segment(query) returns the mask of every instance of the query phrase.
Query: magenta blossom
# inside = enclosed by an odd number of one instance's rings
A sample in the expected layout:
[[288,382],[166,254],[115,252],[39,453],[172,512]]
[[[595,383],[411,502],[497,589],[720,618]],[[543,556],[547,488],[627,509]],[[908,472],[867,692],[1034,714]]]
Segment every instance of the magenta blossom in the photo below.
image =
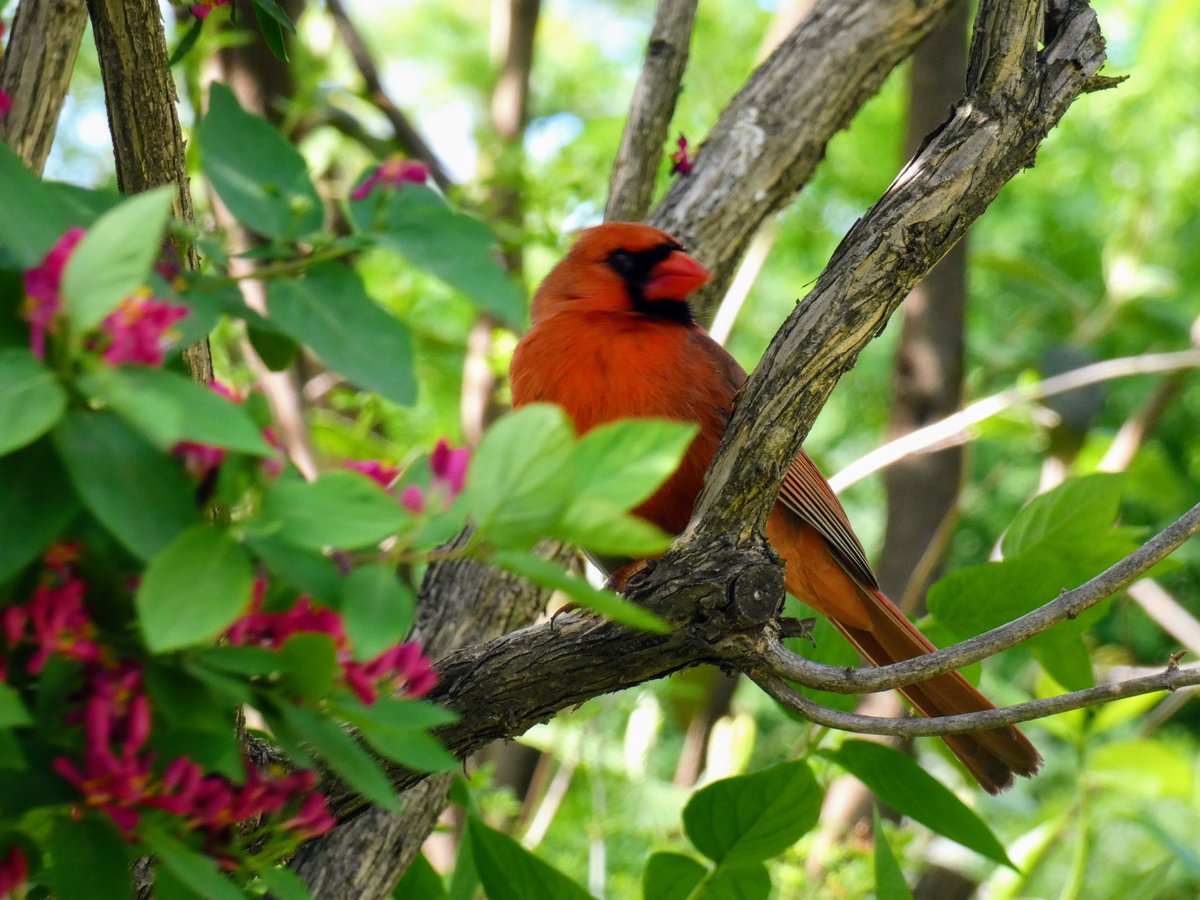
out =
[[351,194],[351,199],[357,201],[365,199],[377,185],[381,184],[387,187],[398,187],[406,183],[424,184],[429,176],[429,170],[423,164],[401,159],[390,159],[377,166],[368,176]]
[[[464,486],[470,458],[470,452],[468,448],[453,449],[444,438],[439,441],[430,457],[429,463],[433,478],[431,488],[433,492],[441,495],[444,500],[451,501],[461,493]],[[401,503],[408,511],[418,514],[424,511],[426,507],[425,491],[419,485],[407,485],[401,493]]]
[[110,342],[103,355],[104,361],[111,365],[136,364],[158,366],[162,364],[165,350],[179,336],[173,325],[188,314],[188,308],[147,297],[131,297],[126,300],[101,323],[101,330],[108,335]]
[[12,101],[11,97],[4,89],[0,88],[0,120],[3,120],[11,109],[12,105]]
[[672,161],[671,174],[676,174],[687,175],[691,173],[693,167],[693,163],[689,154],[688,141],[684,135],[681,133],[676,142],[678,149],[670,154],[669,157]]
[[56,332],[55,320],[62,306],[61,285],[64,271],[71,254],[86,232],[81,228],[72,228],[65,232],[48,252],[40,264],[24,273],[25,304],[24,316],[31,324],[31,346],[34,354],[40,358],[44,357],[46,335]]
[[0,900],[6,900],[23,895],[22,890],[28,877],[29,865],[23,849],[19,846],[11,846],[0,862]]
[[197,19],[203,20],[216,8],[227,5],[232,1],[230,0],[201,0],[201,2],[191,5],[190,10]]
[[332,640],[344,682],[366,704],[374,703],[381,691],[391,694],[400,693],[413,697],[424,696],[437,681],[431,662],[422,652],[421,646],[415,642],[396,645],[370,660],[355,662],[341,615],[334,610],[314,605],[309,597],[301,595],[290,609],[280,612],[264,612],[262,606],[266,585],[261,579],[256,583],[250,611],[230,626],[227,636],[231,644],[257,646],[277,650],[293,635],[299,633],[324,633]]
[[23,643],[32,644],[36,649],[27,666],[27,671],[34,676],[40,673],[52,653],[85,662],[95,662],[101,659],[102,651],[96,640],[96,633],[83,602],[86,585],[74,575],[71,566],[79,549],[74,544],[55,544],[48,549],[45,556],[47,571],[42,575],[30,601],[22,605],[11,605],[0,611],[0,633],[10,647]]
[[400,473],[400,468],[389,466],[378,460],[350,460],[343,463],[344,467],[365,475],[384,488],[388,488]]

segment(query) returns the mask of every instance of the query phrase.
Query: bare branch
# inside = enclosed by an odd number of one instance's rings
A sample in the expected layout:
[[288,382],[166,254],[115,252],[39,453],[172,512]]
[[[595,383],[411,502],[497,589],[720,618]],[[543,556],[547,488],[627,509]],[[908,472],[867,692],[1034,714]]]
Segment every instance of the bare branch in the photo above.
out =
[[778,702],[816,724],[849,732],[903,737],[936,736],[982,730],[1016,724],[1068,711],[1149,693],[1200,685],[1200,664],[1186,667],[1169,666],[1159,673],[1114,684],[1106,684],[1049,698],[1040,699],[1012,706],[942,717],[905,717],[893,718],[866,716],[834,710],[809,700],[778,677],[764,671],[751,671],[750,677]]
[[0,139],[8,143],[34,172],[40,174],[48,157],[87,21],[87,10],[84,0],[51,0],[51,2],[22,2],[17,6],[7,50],[0,57],[0,88],[9,94],[13,103],[6,116],[0,119]]
[[687,60],[697,0],[658,0],[642,70],[634,94],[610,181],[610,190],[605,212],[606,221],[625,221],[640,220],[649,208],[657,171],[663,159],[663,148],[678,96]]
[[454,183],[440,159],[407,117],[391,99],[384,88],[378,69],[361,35],[346,11],[340,0],[327,0],[327,6],[338,30],[339,35],[349,51],[365,83],[367,99],[383,113],[391,125],[397,141],[406,152],[426,165],[437,184],[445,190]]
[[914,683],[989,657],[1045,631],[1054,625],[1077,616],[1103,599],[1123,589],[1200,531],[1200,503],[1131,554],[1074,590],[1065,591],[1056,599],[1005,625],[950,647],[905,661],[876,668],[844,668],[814,663],[790,651],[777,641],[768,641],[763,664],[772,672],[810,687],[846,693],[867,693]]
[[969,440],[971,427],[1014,407],[1038,401],[1092,384],[1132,376],[1200,368],[1200,349],[1167,353],[1149,354],[1105,360],[1029,384],[1018,385],[974,402],[950,416],[913,431],[870,452],[835,474],[829,481],[835,491],[840,492],[876,472],[911,455],[939,449]]

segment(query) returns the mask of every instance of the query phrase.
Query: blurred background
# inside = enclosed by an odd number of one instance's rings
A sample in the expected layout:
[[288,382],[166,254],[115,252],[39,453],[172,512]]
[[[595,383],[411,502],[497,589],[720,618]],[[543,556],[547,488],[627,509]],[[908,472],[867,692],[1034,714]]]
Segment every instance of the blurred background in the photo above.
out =
[[[944,449],[849,483],[840,495],[888,590],[920,615],[928,586],[942,574],[994,560],[1003,531],[1029,499],[1071,476],[1120,473],[1120,524],[1148,537],[1200,497],[1200,379],[1190,370],[1135,375],[1142,357],[1192,349],[1200,337],[1200,9],[1192,0],[1095,0],[1110,55],[1105,74],[1130,76],[1120,87],[1081,98],[1041,147],[1035,165],[1008,185],[970,234],[841,382],[805,446],[829,476],[900,433],[938,420],[973,401],[1106,360],[1122,360],[1102,380],[1040,402],[1017,398]],[[332,0],[327,4],[284,3],[299,24],[285,71],[233,27],[207,28],[176,70],[186,129],[209,79],[258,85],[259,106],[300,148],[330,197],[342,197],[366,168],[399,151],[435,162],[450,198],[487,221],[502,239],[510,269],[530,292],[566,248],[572,231],[601,221],[612,164],[654,12],[647,0],[403,0]],[[1196,790],[1200,708],[1183,692],[1067,714],[1026,727],[1048,762],[1043,776],[995,799],[970,789],[934,741],[915,748],[922,765],[970,799],[1024,871],[1006,871],[908,821],[886,825],[919,896],[1174,898],[1200,895],[1200,797]],[[680,809],[696,785],[839,740],[790,719],[751,684],[699,670],[588,704],[471,763],[470,780],[491,819],[602,897],[634,897],[647,850],[681,846]],[[845,132],[834,139],[814,181],[759,236],[719,315],[730,350],[750,370],[789,311],[806,293],[847,228],[877,199],[961,91],[970,10],[964,9],[917,58],[898,68]],[[480,315],[476,306],[393,256],[375,252],[360,263],[370,292],[410,324],[417,342],[421,397],[407,409],[341,385],[308,359],[293,374],[318,457],[379,458],[403,464],[444,436],[469,443],[507,402],[504,374],[516,337]],[[983,688],[998,701],[1016,701],[1163,663],[1177,648],[1200,649],[1200,549],[1193,540],[1151,581],[1105,608],[1081,637],[1092,663],[1042,659],[1020,648],[984,669]],[[656,197],[674,176],[667,156],[681,134],[694,149],[760,59],[808,10],[797,0],[702,0]],[[850,784],[829,791],[822,828],[771,865],[780,897],[862,897],[872,891],[870,816],[863,792]],[[91,37],[85,36],[46,176],[80,185],[105,187],[112,165],[103,94]],[[218,377],[245,384],[253,380],[231,332],[213,338]],[[453,865],[453,816],[427,848],[435,866]],[[428,145],[425,151],[398,137],[389,104]],[[177,43],[191,23],[164,5],[169,41]],[[199,220],[215,227],[216,215],[196,178]],[[851,659],[822,631],[818,656]],[[362,60],[377,68],[378,86],[369,87]]]

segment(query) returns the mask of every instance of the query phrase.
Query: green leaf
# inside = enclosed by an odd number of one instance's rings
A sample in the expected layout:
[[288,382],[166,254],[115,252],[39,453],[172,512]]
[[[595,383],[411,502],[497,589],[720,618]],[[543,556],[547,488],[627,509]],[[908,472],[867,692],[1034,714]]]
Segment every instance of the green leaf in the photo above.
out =
[[763,864],[756,862],[743,862],[735,864],[721,864],[709,875],[696,896],[696,900],[767,900],[771,890],[770,876]]
[[279,672],[284,666],[284,662],[277,651],[260,647],[240,646],[218,646],[199,650],[195,656],[203,665],[219,671],[237,675],[256,676],[264,676]]
[[84,504],[107,529],[135,554],[148,561],[198,517],[193,498],[193,490],[178,464],[166,457],[116,416],[106,412],[71,410],[51,432],[55,446],[73,485]]
[[1124,474],[1096,474],[1088,476],[1069,479],[1054,489],[1031,500],[1018,514],[1004,536],[1002,546],[1004,557],[1010,557],[1027,552],[1040,544],[1067,545],[1109,528],[1117,516],[1124,483]]
[[797,761],[779,765],[756,773],[716,781],[693,794],[682,813],[685,831],[697,849],[719,864],[734,864],[762,861],[782,853],[814,826],[818,820],[823,793],[805,762]]
[[259,870],[258,874],[266,884],[272,897],[276,897],[280,900],[311,900],[312,895],[304,881],[296,874],[287,868],[279,867],[270,867]]
[[256,20],[265,43],[276,58],[285,62],[289,61],[286,43],[281,25],[267,10],[266,2],[271,0],[255,0],[254,11]]
[[877,806],[873,810],[875,893],[877,900],[913,900],[913,895],[904,878],[903,873],[894,855],[885,835],[881,818]]
[[50,185],[43,182],[27,168],[21,159],[6,143],[0,141],[0,209],[5,211],[0,217],[0,244],[22,269],[29,269],[37,266],[62,234],[75,223],[62,206]]
[[0,522],[4,523],[4,536],[0,543],[0,584],[40,556],[45,547],[58,536],[79,510],[79,503],[65,473],[47,442],[41,442],[0,459]]
[[327,603],[337,600],[341,593],[343,578],[332,560],[318,552],[291,544],[276,535],[262,534],[247,535],[246,542],[250,549],[275,575],[301,592],[309,594],[313,599]]
[[4,683],[0,683],[0,728],[9,728],[29,725],[33,723],[24,703],[16,689]]
[[225,531],[208,525],[199,525],[186,530],[151,561],[138,588],[135,599],[141,629],[150,651],[160,653],[209,641],[221,634],[247,607],[252,593],[254,576],[248,557],[239,544]]
[[374,391],[401,405],[411,404],[417,399],[412,342],[407,327],[370,298],[355,270],[339,262],[312,266],[304,278],[272,281],[268,285],[268,309],[271,321],[299,343],[308,346],[330,367],[361,387]]
[[448,895],[444,881],[423,854],[418,854],[390,896],[396,900],[447,900]]
[[660,554],[670,547],[673,537],[645,520],[626,514],[617,505],[596,497],[582,497],[572,501],[552,530],[553,535],[601,555],[621,557],[639,558]]
[[655,633],[669,633],[670,626],[651,612],[624,599],[613,592],[594,588],[583,579],[570,575],[556,563],[521,553],[498,551],[488,558],[493,564],[542,586],[562,591],[570,596],[577,605],[594,611],[616,622]]
[[997,862],[1014,868],[1003,846],[985,823],[947,788],[927,773],[912,759],[902,752],[880,744],[859,740],[847,740],[837,750],[824,754],[868,786],[881,801],[929,828]]
[[590,431],[579,440],[575,448],[575,463],[578,473],[577,497],[603,500],[625,512],[649,497],[675,471],[698,429],[695,425],[664,420],[636,420],[628,419],[605,424]]
[[268,528],[278,528],[278,537],[285,541],[314,550],[320,550],[327,546],[342,549],[352,549],[375,544],[399,530],[407,516],[385,490],[363,475],[352,471],[334,470],[323,474],[314,482],[282,478],[273,483],[265,495],[259,517],[260,524]]
[[46,432],[58,421],[66,407],[68,397],[53,375],[29,350],[12,348],[0,350],[0,422],[4,422],[0,434],[0,456],[27,445]]
[[692,857],[674,852],[657,852],[650,856],[643,871],[642,884],[642,892],[643,900],[686,900],[693,896],[692,891],[704,878],[708,873],[707,867]]
[[371,659],[404,639],[412,625],[415,609],[415,598],[409,586],[400,579],[392,566],[377,564],[358,567],[346,577],[343,588],[341,610],[348,637],[351,643],[355,658],[361,660]]
[[200,125],[199,136],[202,169],[234,216],[250,229],[270,238],[285,240],[320,229],[323,223],[323,207],[299,152],[267,122],[242,110],[230,89],[218,83],[211,85],[209,112]]
[[1191,799],[1194,787],[1193,764],[1191,759],[1160,740],[1145,738],[1134,738],[1104,744],[1089,750],[1086,761],[1087,779],[1108,789],[1154,800],[1170,798]]
[[575,882],[531,853],[510,837],[487,826],[473,816],[467,819],[467,834],[471,843],[475,862],[483,888],[489,900],[531,900],[535,898],[553,898],[557,900],[588,900],[591,896]]
[[396,731],[364,722],[360,728],[361,734],[380,755],[407,768],[424,772],[452,772],[461,770],[463,762],[451,754],[432,736],[422,731]]
[[329,634],[310,632],[299,632],[290,636],[279,651],[285,668],[284,684],[292,694],[305,700],[314,701],[324,699],[332,693],[340,668],[337,661],[336,648],[332,638]]
[[376,189],[364,200],[351,202],[350,211],[355,223],[364,230],[378,232],[381,241],[417,265],[463,293],[482,309],[493,313],[511,327],[521,328],[525,321],[526,309],[525,298],[499,263],[497,239],[483,223],[450,207],[438,193],[424,186],[406,183],[398,189]]
[[371,725],[398,731],[421,731],[456,722],[460,718],[454,712],[424,700],[404,699],[389,697],[381,697],[369,706],[358,704],[352,708],[343,708],[347,719],[360,726]]
[[80,380],[81,388],[110,407],[160,448],[168,450],[181,441],[190,441],[260,456],[274,456],[276,452],[267,442],[244,408],[185,376],[171,371],[141,366],[99,369]]
[[57,818],[47,848],[51,854],[52,867],[46,876],[54,888],[55,896],[64,900],[93,900],[98,897],[118,899],[133,896],[129,870],[128,846],[111,822],[101,816],[89,814],[77,820],[66,817]]
[[574,432],[560,408],[544,404],[531,404],[501,418],[485,434],[471,463],[465,495],[465,501],[480,536],[501,547],[519,549],[531,546],[555,523],[571,499],[574,488],[573,454]]
[[325,762],[352,787],[373,803],[391,811],[399,810],[399,801],[386,775],[377,762],[345,731],[335,723],[307,707],[287,706],[283,711],[285,719],[294,731],[308,741]]
[[161,251],[163,234],[170,212],[175,189],[170,186],[162,186],[131,197],[101,216],[87,232],[71,254],[63,274],[62,293],[65,307],[75,328],[82,331],[95,327],[125,299],[146,283],[152,266]]
[[1091,723],[1090,729],[1093,733],[1100,734],[1113,730],[1126,723],[1144,716],[1152,708],[1168,696],[1167,692],[1161,691],[1126,698],[1106,703],[1097,709]]
[[275,0],[254,0],[256,8],[279,24],[282,28],[291,33],[296,33],[296,26],[292,20],[288,15],[278,4]]
[[299,351],[299,345],[290,336],[276,329],[266,329],[247,323],[247,335],[252,346],[269,370],[277,372],[287,369],[294,361]]
[[183,59],[196,43],[201,33],[203,26],[203,19],[195,18],[189,29],[179,41],[175,48],[171,53],[167,64],[169,68],[174,66]]
[[153,828],[141,829],[140,835],[145,843],[153,852],[158,862],[182,882],[207,900],[245,900],[245,894],[222,874],[213,860],[195,851],[163,832]]

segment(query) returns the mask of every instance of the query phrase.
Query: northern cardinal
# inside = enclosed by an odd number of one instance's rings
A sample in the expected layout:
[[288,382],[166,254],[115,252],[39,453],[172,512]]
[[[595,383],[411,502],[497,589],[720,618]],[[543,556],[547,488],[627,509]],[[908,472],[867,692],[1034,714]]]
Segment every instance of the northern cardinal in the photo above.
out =
[[[633,513],[675,535],[683,530],[732,412],[735,397],[747,374],[694,320],[686,298],[709,279],[707,270],[664,231],[638,224],[612,223],[585,230],[566,257],[550,272],[533,298],[532,326],[517,345],[510,369],[514,406],[540,401],[561,405],[580,433],[621,417],[657,417],[695,423],[700,428],[676,472]],[[791,464],[766,527],[767,538],[784,564],[787,591],[824,615],[872,664],[881,665],[921,655],[936,649],[878,588],[877,579],[839,501],[813,462],[802,450]],[[1013,784],[1013,774],[1032,775],[1042,763],[1036,749],[1014,726],[944,737],[951,750],[987,791],[995,793]],[[928,717],[991,709],[993,705],[956,671],[900,689],[911,704]]]

